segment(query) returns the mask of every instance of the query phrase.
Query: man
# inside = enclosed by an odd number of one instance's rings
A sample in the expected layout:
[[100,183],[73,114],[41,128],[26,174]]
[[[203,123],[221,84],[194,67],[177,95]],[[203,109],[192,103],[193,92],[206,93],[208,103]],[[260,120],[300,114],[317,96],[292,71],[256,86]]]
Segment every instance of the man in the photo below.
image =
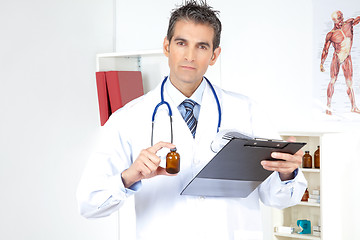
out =
[[[264,168],[275,172],[246,198],[220,198],[185,196],[179,194],[189,182],[215,154],[211,150],[210,146],[217,133],[217,121],[218,111],[216,101],[209,85],[203,78],[208,66],[215,63],[221,51],[220,44],[221,23],[212,8],[202,2],[189,1],[173,12],[170,19],[168,33],[163,44],[164,53],[168,58],[170,72],[168,80],[164,84],[164,98],[173,110],[174,143],[162,142],[170,138],[168,110],[165,105],[157,112],[154,137],[156,144],[149,146],[151,135],[151,118],[154,108],[160,100],[161,89],[160,85],[154,90],[130,103],[112,115],[104,127],[104,135],[99,148],[92,157],[80,183],[78,191],[78,199],[81,212],[85,217],[99,217],[106,216],[116,211],[129,196],[135,195],[137,239],[236,239],[241,236],[245,239],[262,239],[261,217],[259,206],[259,199],[266,205],[282,208],[296,204],[300,201],[306,187],[306,181],[301,171],[297,170],[301,163],[302,151],[294,155],[276,153],[272,156],[286,161],[262,161]],[[245,96],[224,91],[215,87],[222,109],[221,129],[231,129],[236,128],[241,132],[254,136],[271,137],[279,137],[269,127],[257,106]],[[161,148],[175,148],[180,153],[181,161],[180,173],[174,175],[168,174],[161,165]],[[189,107],[183,104],[183,100],[190,101],[194,106],[193,113],[196,119],[196,129],[188,127],[184,118]]]
[[347,93],[349,97],[351,104],[351,112],[360,113],[360,111],[357,107],[355,102],[355,98],[352,86],[353,68],[352,69],[351,51],[353,40],[353,26],[357,25],[360,21],[360,15],[356,18],[350,18],[344,22],[343,15],[341,11],[335,11],[331,16],[334,23],[334,28],[327,34],[321,58],[320,70],[325,73],[325,69],[323,65],[327,57],[330,45],[332,44],[334,48],[334,52],[331,64],[330,71],[331,80],[328,86],[327,93],[327,107],[326,114],[332,115],[331,107],[331,103],[332,97],[334,93],[334,86],[337,80],[340,68],[342,66],[343,71],[348,89],[347,88]]

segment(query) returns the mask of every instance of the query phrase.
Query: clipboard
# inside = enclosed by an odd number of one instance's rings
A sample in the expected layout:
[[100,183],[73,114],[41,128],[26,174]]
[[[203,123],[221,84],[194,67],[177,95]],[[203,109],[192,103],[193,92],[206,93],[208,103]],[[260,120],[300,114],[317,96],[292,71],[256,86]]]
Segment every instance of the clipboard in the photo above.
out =
[[181,193],[181,195],[203,196],[214,197],[236,197],[245,198],[251,193],[268,177],[272,174],[272,171],[265,170],[260,163],[263,160],[279,160],[271,157],[271,152],[280,152],[294,154],[306,144],[301,142],[288,142],[279,140],[244,138],[232,137],[230,140],[213,158],[188,184]]

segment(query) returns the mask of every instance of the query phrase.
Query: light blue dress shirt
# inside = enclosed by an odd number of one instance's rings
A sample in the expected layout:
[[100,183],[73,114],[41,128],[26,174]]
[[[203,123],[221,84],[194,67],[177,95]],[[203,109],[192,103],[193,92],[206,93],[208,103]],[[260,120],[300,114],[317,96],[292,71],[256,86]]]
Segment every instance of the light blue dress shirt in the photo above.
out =
[[190,98],[188,98],[181,93],[171,82],[172,81],[166,81],[165,85],[165,89],[173,102],[175,103],[179,111],[183,118],[185,116],[186,110],[182,103],[185,99],[190,99],[196,102],[197,103],[194,108],[194,115],[197,120],[199,119],[199,116],[201,105],[203,93],[205,89],[206,85],[206,80],[205,82],[204,78],[199,86],[195,91]]

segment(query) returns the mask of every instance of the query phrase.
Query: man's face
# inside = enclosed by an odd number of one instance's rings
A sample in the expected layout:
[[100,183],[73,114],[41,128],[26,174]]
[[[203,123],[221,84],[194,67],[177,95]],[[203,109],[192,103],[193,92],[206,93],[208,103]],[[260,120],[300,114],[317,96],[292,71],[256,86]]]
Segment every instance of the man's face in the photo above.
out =
[[199,84],[209,65],[215,64],[217,58],[220,53],[220,47],[213,51],[213,43],[214,31],[211,26],[202,24],[197,24],[191,21],[180,20],[175,25],[174,30],[174,34],[170,42],[165,38],[163,46],[165,55],[167,56],[170,69],[170,79],[177,88],[191,84]]

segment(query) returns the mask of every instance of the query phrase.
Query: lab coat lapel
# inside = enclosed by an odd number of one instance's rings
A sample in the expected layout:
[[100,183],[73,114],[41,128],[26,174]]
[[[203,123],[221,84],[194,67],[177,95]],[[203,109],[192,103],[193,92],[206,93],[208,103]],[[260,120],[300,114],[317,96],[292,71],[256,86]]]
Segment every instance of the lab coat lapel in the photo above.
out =
[[215,97],[208,83],[207,82],[203,95],[200,111],[197,128],[196,133],[196,137],[195,139],[197,144],[201,145],[201,149],[208,149],[217,132],[218,116],[218,110],[216,102]]

